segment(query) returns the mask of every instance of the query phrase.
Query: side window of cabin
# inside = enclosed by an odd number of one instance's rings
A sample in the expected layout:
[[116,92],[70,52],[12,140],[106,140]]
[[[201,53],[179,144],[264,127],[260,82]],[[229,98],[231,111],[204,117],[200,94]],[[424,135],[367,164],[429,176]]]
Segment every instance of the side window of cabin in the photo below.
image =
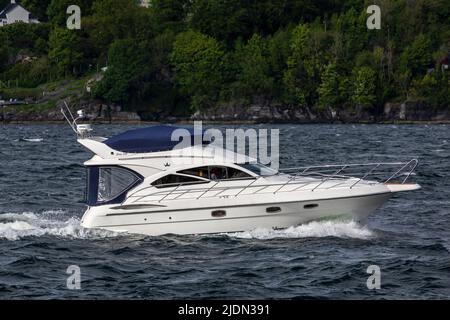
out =
[[252,176],[240,170],[233,168],[227,167],[228,174],[227,178],[230,179],[238,179],[251,178]]
[[106,203],[120,203],[124,201],[126,192],[144,180],[140,175],[129,169],[121,167],[109,166],[100,167],[96,166],[92,166],[88,168],[88,174],[86,196],[87,194],[87,204],[90,206],[95,206]]
[[112,200],[138,181],[140,179],[130,171],[123,168],[117,167],[100,167],[99,170],[98,191],[97,200],[100,202],[106,202]]
[[193,177],[189,177],[185,176],[171,174],[163,177],[153,182],[152,185],[156,187],[157,188],[163,188],[176,186],[180,184],[186,184],[186,185],[199,183],[200,182],[204,182],[203,180],[197,179]]
[[210,175],[209,174],[209,179],[214,180],[223,180],[227,179],[227,168],[225,167],[209,167],[209,171]]
[[197,176],[202,178],[209,179],[209,168],[207,167],[197,167],[199,168],[194,168],[181,171],[178,171],[178,173],[194,176]]
[[207,167],[201,167],[184,170],[177,172],[188,175],[196,176],[212,180],[242,179],[252,178],[252,176],[240,170],[229,167],[219,166],[211,166]]

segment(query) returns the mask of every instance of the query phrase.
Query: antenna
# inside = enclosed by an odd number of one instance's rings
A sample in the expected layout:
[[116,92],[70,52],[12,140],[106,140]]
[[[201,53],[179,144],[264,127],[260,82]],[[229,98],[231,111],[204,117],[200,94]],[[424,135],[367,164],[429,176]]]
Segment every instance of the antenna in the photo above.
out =
[[[78,133],[75,126],[75,120],[66,101],[64,101],[64,104],[65,108],[63,107],[61,107],[60,111],[68,123],[69,125],[76,134],[78,134]],[[69,117],[70,115],[70,119]]]
[[64,101],[64,105],[65,106],[61,107],[61,112],[66,120],[73,131],[77,134],[78,138],[84,138],[89,137],[90,133],[92,130],[92,128],[90,124],[77,124],[77,121],[81,119],[85,118],[85,114],[84,110],[78,110],[77,113],[77,117],[75,118],[72,113],[66,101]]

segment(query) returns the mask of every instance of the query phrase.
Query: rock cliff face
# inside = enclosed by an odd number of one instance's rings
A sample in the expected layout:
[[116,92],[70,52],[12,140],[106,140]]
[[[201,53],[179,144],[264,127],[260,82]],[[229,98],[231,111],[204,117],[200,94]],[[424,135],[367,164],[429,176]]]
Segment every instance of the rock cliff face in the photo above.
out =
[[[182,118],[168,115],[156,115],[150,119],[146,116],[141,117],[137,112],[123,111],[120,106],[106,104],[99,101],[87,100],[69,104],[72,110],[84,109],[89,119],[93,122],[109,123],[114,122],[124,122],[155,121],[172,123],[174,122],[198,120],[209,122],[271,123],[371,123],[394,122],[416,122],[425,121],[446,122],[450,121],[450,112],[446,110],[438,111],[432,109],[419,102],[388,103],[384,106],[383,113],[376,116],[363,109],[350,110],[340,110],[326,109],[320,112],[315,111],[311,108],[305,107],[294,108],[265,100],[255,101],[250,104],[242,103],[224,104],[204,112],[197,112],[193,115]],[[0,110],[0,121],[9,122],[54,122],[65,121],[59,110],[63,102],[59,101],[55,106],[40,106],[34,105],[6,106],[4,110]]]
[[221,122],[233,121],[240,122],[277,122],[281,123],[285,122],[296,123],[360,123],[401,122],[432,121],[450,121],[450,115],[448,111],[440,111],[432,110],[420,102],[388,103],[384,106],[383,114],[375,115],[362,108],[354,110],[335,110],[330,108],[319,112],[307,107],[290,108],[280,104],[273,104],[262,101],[245,106],[235,104],[233,105],[222,105],[213,110],[209,110],[205,112],[198,112],[191,116],[191,120],[197,120]]
[[[0,110],[0,120],[6,122],[56,122],[65,121],[63,116],[60,111],[60,107],[64,104],[61,100],[56,106],[41,106],[31,105],[5,106],[4,110]],[[123,122],[138,122],[142,120],[136,112],[123,111],[120,106],[103,104],[103,103],[95,101],[91,101],[89,102],[81,102],[70,105],[72,112],[74,113],[79,109],[84,109],[89,119],[94,122],[100,123]]]
[[310,112],[309,108],[301,108],[295,109],[277,104],[273,104],[262,101],[248,105],[234,104],[222,105],[214,109],[203,112],[197,112],[190,117],[194,120],[215,121],[219,122],[222,121],[263,122],[288,122],[307,123],[317,121],[317,116]]
[[384,107],[384,111],[383,120],[386,121],[446,121],[450,120],[450,115],[448,110],[433,110],[420,102],[406,102],[402,103],[386,103]]
[[91,104],[80,106],[80,109],[84,109],[88,118],[95,122],[137,122],[141,121],[141,117],[135,112],[125,111],[122,110],[122,107],[115,105],[110,105],[98,103],[91,103]]

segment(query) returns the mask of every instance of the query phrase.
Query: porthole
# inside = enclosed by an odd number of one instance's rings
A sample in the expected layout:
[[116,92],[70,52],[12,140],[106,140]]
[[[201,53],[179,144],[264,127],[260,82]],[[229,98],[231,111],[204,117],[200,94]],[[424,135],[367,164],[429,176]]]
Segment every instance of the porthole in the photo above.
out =
[[225,217],[226,215],[226,211],[224,210],[214,210],[216,211],[212,211],[211,216],[217,218]]
[[306,204],[305,206],[304,204],[304,209],[313,209],[318,207],[320,205],[316,204]]
[[268,207],[266,210],[267,213],[274,213],[281,212],[281,208],[279,207]]

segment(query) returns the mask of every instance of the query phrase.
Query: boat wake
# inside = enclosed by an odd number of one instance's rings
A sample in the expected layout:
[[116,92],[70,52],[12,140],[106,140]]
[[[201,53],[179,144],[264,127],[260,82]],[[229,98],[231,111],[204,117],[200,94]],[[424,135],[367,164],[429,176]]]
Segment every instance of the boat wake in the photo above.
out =
[[80,224],[80,219],[76,217],[68,217],[66,212],[62,211],[46,211],[38,214],[30,212],[20,213],[10,213],[0,214],[0,239],[5,239],[13,241],[28,237],[38,237],[47,235],[79,239],[94,239],[112,237],[119,235],[111,231],[96,229],[89,229],[83,228]]
[[[87,229],[82,227],[80,223],[80,219],[76,217],[69,217],[67,212],[55,210],[51,210],[37,214],[32,212],[0,214],[0,239],[4,239],[14,241],[29,237],[53,236],[77,239],[100,239],[120,236],[121,233],[100,229]],[[369,239],[375,236],[373,232],[366,227],[352,221],[345,222],[341,221],[323,221],[319,222],[312,222],[307,224],[281,230],[265,229],[255,229],[251,231],[232,233],[226,235],[233,238],[250,239],[262,239],[260,240],[283,238],[304,238],[327,237],[352,238],[361,239]]]
[[288,238],[332,237],[345,238],[368,239],[374,238],[375,234],[365,226],[363,226],[353,221],[349,221],[345,222],[341,221],[319,221],[317,222],[312,222],[302,225],[281,230],[265,229],[257,229],[250,231],[227,234],[231,237],[246,239],[260,239],[265,240],[265,239]]

